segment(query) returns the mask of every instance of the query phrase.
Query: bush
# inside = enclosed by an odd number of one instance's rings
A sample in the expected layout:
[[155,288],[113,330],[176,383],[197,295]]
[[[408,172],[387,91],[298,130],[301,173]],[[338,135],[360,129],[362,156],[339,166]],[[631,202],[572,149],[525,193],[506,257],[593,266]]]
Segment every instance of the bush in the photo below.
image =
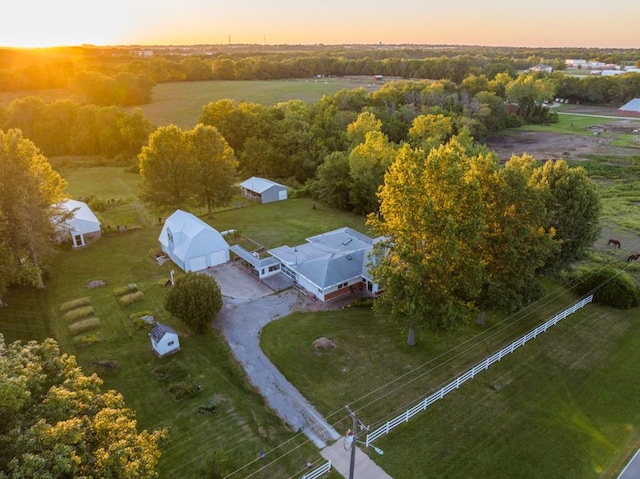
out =
[[138,291],[138,287],[135,283],[131,283],[125,286],[121,287],[120,287],[114,290],[114,295],[116,296],[120,296],[137,291]]
[[95,332],[90,334],[84,335],[78,337],[74,340],[74,344],[77,348],[82,349],[89,347],[95,344],[104,340],[104,338],[101,332]]
[[68,328],[72,335],[77,335],[96,328],[100,325],[100,319],[97,317],[93,317],[78,321],[69,325]]
[[190,376],[182,381],[177,382],[170,385],[167,391],[172,397],[174,401],[178,402],[186,398],[194,395],[201,391],[202,388],[194,382]]
[[63,312],[67,311],[91,304],[91,299],[88,297],[83,297],[63,303],[60,307],[60,311]]
[[587,269],[579,270],[569,278],[577,282],[575,289],[580,295],[585,295],[593,291],[594,297],[593,302],[609,306],[619,309],[630,309],[640,305],[640,294],[636,286],[632,277],[624,271],[617,270],[612,268],[603,268],[599,269]]
[[172,379],[176,380],[186,378],[188,377],[188,373],[183,367],[178,364],[172,363],[167,363],[154,368],[153,373],[157,380],[162,381],[168,379]]
[[179,318],[196,332],[202,333],[207,329],[222,307],[222,295],[218,283],[211,276],[190,272],[179,278],[167,296],[165,304],[166,310],[174,316]]
[[95,313],[93,306],[84,306],[67,311],[63,316],[65,320],[70,321],[70,322],[79,319],[91,316]]
[[362,298],[358,298],[352,302],[347,306],[350,308],[372,308],[373,306],[374,298],[370,297],[360,297]]
[[120,304],[124,306],[132,304],[138,301],[140,301],[144,298],[144,294],[140,291],[136,291],[136,292],[123,295],[119,299]]

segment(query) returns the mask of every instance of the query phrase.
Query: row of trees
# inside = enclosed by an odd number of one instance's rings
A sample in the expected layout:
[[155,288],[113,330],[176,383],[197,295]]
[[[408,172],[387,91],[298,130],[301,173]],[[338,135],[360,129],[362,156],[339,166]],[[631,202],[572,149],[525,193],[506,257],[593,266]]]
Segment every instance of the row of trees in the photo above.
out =
[[189,48],[153,48],[154,57],[141,60],[131,58],[128,49],[112,47],[75,47],[34,50],[0,50],[0,91],[54,88],[60,88],[70,85],[74,78],[84,72],[94,72],[112,75],[122,72],[145,75],[157,82],[215,80],[237,80],[305,78],[317,75],[381,75],[408,78],[447,79],[458,82],[469,74],[485,74],[490,77],[503,71],[512,75],[540,63],[550,64],[556,70],[564,70],[566,58],[578,58],[616,64],[637,62],[640,54],[637,50],[608,50],[577,48],[533,48],[466,46],[421,46],[417,45],[389,46],[341,46],[317,45],[313,46],[261,45],[203,45]]
[[47,156],[74,155],[102,155],[109,158],[120,157],[128,159],[135,157],[146,142],[153,128],[150,122],[137,110],[131,113],[114,106],[102,107],[91,104],[82,105],[70,100],[58,100],[47,104],[40,97],[30,96],[15,100],[6,108],[0,107],[0,130],[20,129],[25,137],[33,141]]
[[155,83],[148,75],[122,72],[112,76],[90,71],[86,71],[76,74],[71,84],[73,93],[89,103],[106,106],[111,105],[130,106],[146,104],[150,102],[152,93]]
[[373,277],[384,286],[385,292],[376,303],[376,307],[412,328],[420,326],[436,329],[454,328],[479,312],[482,319],[486,309],[516,310],[536,297],[542,291],[537,280],[542,272],[558,271],[582,255],[598,237],[600,205],[596,191],[582,167],[571,168],[563,161],[550,161],[541,166],[528,156],[514,157],[501,168],[495,155],[474,144],[465,130],[436,145],[440,131],[448,131],[447,121],[435,119],[425,131],[423,146],[402,145],[385,175],[384,184],[378,194],[380,201],[379,213],[369,215],[369,223],[378,234],[389,239],[379,244],[378,259],[373,269]]
[[617,107],[634,98],[640,97],[640,73],[626,73],[622,75],[610,76],[596,76],[592,75],[583,78],[572,76],[557,74],[552,74],[551,77],[557,86],[557,96],[567,99],[574,103],[602,105],[612,105]]

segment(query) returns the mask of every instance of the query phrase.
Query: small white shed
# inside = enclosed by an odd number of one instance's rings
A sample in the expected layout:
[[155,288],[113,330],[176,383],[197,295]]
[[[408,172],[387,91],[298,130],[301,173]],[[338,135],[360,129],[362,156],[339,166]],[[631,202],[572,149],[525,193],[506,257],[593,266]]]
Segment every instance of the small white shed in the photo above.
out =
[[161,323],[156,323],[155,325],[149,334],[151,339],[152,348],[160,358],[179,351],[180,347],[179,338],[177,332],[169,326]]
[[101,236],[101,223],[93,212],[85,202],[70,199],[63,202],[59,205],[63,213],[71,213],[68,218],[63,221],[60,228],[63,230],[62,239],[66,239],[70,237],[74,248],[83,247]]
[[199,271],[229,261],[230,257],[228,244],[219,232],[197,217],[182,210],[176,210],[165,222],[159,237],[162,251],[167,254],[176,265],[186,272],[193,271]]

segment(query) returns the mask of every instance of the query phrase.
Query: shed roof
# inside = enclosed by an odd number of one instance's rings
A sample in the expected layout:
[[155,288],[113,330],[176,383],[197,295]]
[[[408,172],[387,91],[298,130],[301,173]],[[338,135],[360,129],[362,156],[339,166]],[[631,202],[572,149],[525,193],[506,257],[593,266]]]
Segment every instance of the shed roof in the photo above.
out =
[[280,184],[264,178],[256,177],[252,177],[241,183],[241,187],[254,192],[260,194],[264,192],[270,188],[274,186],[279,186],[286,189],[286,186]]
[[174,329],[167,325],[161,323],[157,323],[152,329],[150,333],[151,337],[156,343],[162,340],[165,334],[169,333],[177,335],[177,333]]

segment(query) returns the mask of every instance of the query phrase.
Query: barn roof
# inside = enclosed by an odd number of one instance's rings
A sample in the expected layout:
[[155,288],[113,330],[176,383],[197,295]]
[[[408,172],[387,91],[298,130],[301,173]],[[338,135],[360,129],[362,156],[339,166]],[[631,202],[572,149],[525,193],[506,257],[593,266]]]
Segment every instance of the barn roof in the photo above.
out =
[[165,222],[159,237],[159,241],[167,247],[169,243],[168,232],[173,236],[174,248],[172,254],[184,261],[195,254],[200,255],[207,251],[216,251],[229,248],[228,244],[218,231],[199,218],[192,214],[181,210],[176,210],[173,214],[168,217]]
[[619,108],[620,111],[626,111],[631,112],[640,113],[640,98],[635,98],[630,101],[624,105]]

